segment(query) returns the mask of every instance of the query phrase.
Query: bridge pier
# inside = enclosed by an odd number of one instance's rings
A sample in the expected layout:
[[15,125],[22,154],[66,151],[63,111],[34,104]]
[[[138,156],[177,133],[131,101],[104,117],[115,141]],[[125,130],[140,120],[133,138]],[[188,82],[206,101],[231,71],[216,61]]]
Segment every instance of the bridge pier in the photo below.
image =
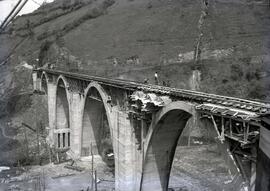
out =
[[50,128],[49,133],[49,141],[52,147],[55,143],[54,134],[54,130],[56,126],[56,94],[57,88],[56,84],[52,83],[47,83],[47,87],[48,93],[47,92],[48,102],[48,112],[49,128]]
[[[69,120],[70,137],[70,141],[69,139],[66,133],[66,143],[65,145],[67,146],[69,141],[70,143],[70,148],[75,155],[79,157],[81,153],[81,137],[82,127],[83,105],[83,95],[78,92],[72,92],[66,89],[68,102],[69,112],[69,117],[68,122]],[[57,121],[56,117],[57,109],[57,87],[58,89],[57,83],[47,81],[47,86],[48,108],[48,112],[49,126],[50,128],[48,137],[50,141],[51,146],[58,147],[57,144],[57,137],[55,133],[57,131]],[[62,139],[59,141],[62,143]],[[65,89],[67,88],[66,86]]]
[[83,110],[83,97],[80,93],[76,92],[72,92],[71,94],[70,92],[70,118],[71,140],[70,148],[73,153],[78,157],[82,156],[81,155],[82,128]]
[[113,112],[115,128],[113,130],[114,147],[115,159],[115,190],[120,191],[137,191],[139,187],[138,182],[136,176],[136,163],[137,165],[136,156],[136,148],[135,141],[132,124],[128,118],[128,114],[124,112],[118,111],[116,108]]

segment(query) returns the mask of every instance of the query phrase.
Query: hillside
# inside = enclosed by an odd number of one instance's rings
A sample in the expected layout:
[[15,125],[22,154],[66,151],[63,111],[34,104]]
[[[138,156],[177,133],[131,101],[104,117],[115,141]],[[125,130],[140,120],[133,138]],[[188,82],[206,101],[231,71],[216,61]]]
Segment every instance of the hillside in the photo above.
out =
[[[85,73],[132,80],[142,81],[146,78],[150,78],[150,83],[154,83],[153,75],[156,70],[159,74],[161,81],[170,82],[171,86],[189,89],[193,88],[194,69],[199,72],[198,90],[225,95],[269,101],[270,43],[270,10],[267,4],[267,0],[215,0],[211,1],[195,0],[67,0],[58,0],[40,8],[33,13],[17,17],[4,33],[0,35],[0,115],[17,124],[26,121],[30,121],[31,125],[35,125],[31,117],[37,97],[19,94],[23,92],[31,92],[31,70],[26,66],[31,65],[45,66],[49,63],[55,64],[57,68],[63,69],[74,70]],[[198,62],[194,62],[194,50],[199,51]],[[42,117],[44,106],[39,117],[46,127],[47,123]]]

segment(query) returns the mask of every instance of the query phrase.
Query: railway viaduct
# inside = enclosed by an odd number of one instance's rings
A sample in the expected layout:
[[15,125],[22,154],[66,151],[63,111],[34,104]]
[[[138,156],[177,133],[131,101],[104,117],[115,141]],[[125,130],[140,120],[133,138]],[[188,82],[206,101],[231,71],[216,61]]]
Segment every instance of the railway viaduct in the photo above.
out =
[[270,121],[268,116],[270,111],[270,105],[265,103],[246,100],[193,91],[140,83],[130,81],[111,79],[43,68],[33,70],[33,84],[35,92],[45,92],[48,98],[49,132],[49,138],[56,148],[68,148],[79,157],[90,155],[90,144],[97,155],[107,151],[103,151],[101,145],[111,145],[111,151],[114,155],[115,171],[115,190],[120,191],[164,191],[168,189],[169,177],[173,159],[178,140],[189,119],[193,117],[200,119],[205,118],[211,122],[221,144],[228,143],[228,151],[234,155],[233,150],[244,151],[242,157],[250,160],[252,175],[249,179],[252,190],[270,190]]

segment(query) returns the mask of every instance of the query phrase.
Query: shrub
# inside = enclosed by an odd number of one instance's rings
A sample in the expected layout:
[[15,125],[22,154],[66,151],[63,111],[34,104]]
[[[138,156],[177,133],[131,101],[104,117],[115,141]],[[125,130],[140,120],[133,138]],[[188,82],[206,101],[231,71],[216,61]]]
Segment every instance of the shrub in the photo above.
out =
[[71,4],[71,0],[64,0],[62,6],[63,11],[64,10],[70,8]]
[[103,8],[105,8],[105,9],[111,6],[115,3],[115,0],[105,0],[103,3]]
[[262,99],[262,100],[266,98],[267,92],[267,90],[261,85],[263,84],[258,83],[254,83],[256,84],[252,84],[250,87],[250,90],[248,92],[248,98],[257,99]]
[[240,65],[238,64],[235,64],[231,65],[231,79],[233,80],[237,80],[241,79],[243,75],[243,71]]
[[223,79],[222,82],[224,84],[228,82],[228,79]]
[[150,1],[147,5],[147,9],[151,9],[153,7]]

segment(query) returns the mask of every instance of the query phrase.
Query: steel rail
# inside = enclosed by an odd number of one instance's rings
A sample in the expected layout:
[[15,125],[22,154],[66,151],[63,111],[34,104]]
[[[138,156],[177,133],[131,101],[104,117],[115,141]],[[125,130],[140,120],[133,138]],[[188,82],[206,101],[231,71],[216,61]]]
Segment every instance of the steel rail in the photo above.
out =
[[146,87],[148,88],[141,87],[141,89],[146,90],[150,88],[151,89],[156,88],[158,92],[163,90],[171,92],[170,94],[178,96],[186,97],[190,97],[197,96],[201,102],[202,101],[210,103],[214,103],[226,106],[230,106],[235,107],[240,109],[244,109],[253,111],[257,111],[261,108],[264,108],[260,111],[264,113],[267,111],[265,110],[270,110],[270,105],[269,103],[253,101],[244,99],[226,96],[223,96],[201,92],[196,91],[188,90],[173,88],[164,87],[160,88],[160,86],[151,85],[151,87]]

